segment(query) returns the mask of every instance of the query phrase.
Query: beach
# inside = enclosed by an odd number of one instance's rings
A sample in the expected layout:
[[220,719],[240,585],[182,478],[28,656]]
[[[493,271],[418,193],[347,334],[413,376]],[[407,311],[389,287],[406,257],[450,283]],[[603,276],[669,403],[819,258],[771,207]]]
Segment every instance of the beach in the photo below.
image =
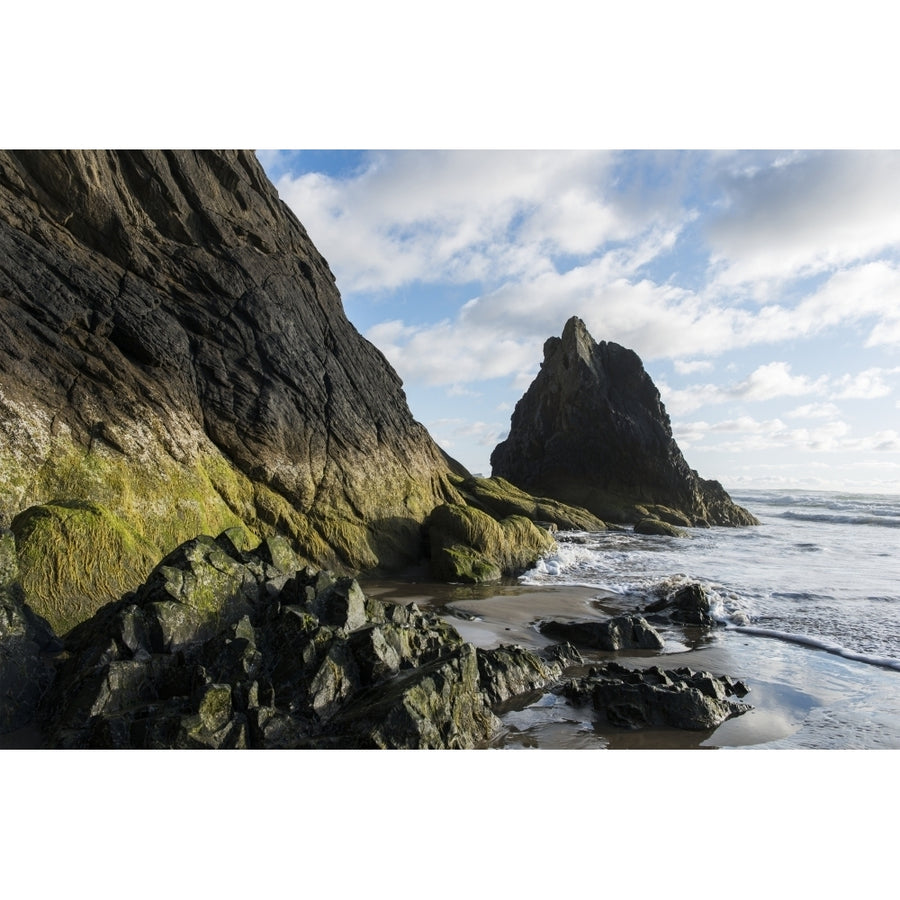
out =
[[[595,725],[590,710],[574,708],[563,698],[546,691],[513,700],[499,711],[505,730],[490,746],[511,749],[709,749],[718,748],[801,749],[883,749],[900,747],[900,674],[891,669],[839,656],[821,649],[723,626],[707,630],[689,626],[660,628],[665,644],[661,651],[581,651],[587,665],[613,660],[628,667],[673,669],[685,666],[743,680],[750,689],[743,701],[753,708],[711,731],[697,732],[668,729],[630,731]],[[545,617],[563,620],[602,620],[624,612],[639,613],[635,597],[625,597],[584,585],[531,585],[514,582],[485,586],[447,585],[426,582],[363,581],[363,590],[386,601],[414,603],[442,614],[466,640],[484,649],[512,643],[539,650],[555,642],[539,633],[534,624]]]

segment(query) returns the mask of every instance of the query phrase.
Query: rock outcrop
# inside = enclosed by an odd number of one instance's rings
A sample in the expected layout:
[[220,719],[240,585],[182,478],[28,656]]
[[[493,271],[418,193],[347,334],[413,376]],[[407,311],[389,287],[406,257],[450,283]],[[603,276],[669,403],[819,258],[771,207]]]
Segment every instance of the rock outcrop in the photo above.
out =
[[[23,584],[37,611],[52,610],[69,595],[104,603],[139,583],[157,558],[188,538],[242,524],[260,536],[285,533],[305,560],[321,566],[359,570],[399,567],[421,556],[421,522],[437,504],[461,501],[446,476],[459,471],[409,413],[400,380],[380,352],[347,321],[331,271],[250,152],[132,151],[0,152],[0,525],[15,531]],[[60,559],[50,584],[39,567],[49,552]],[[62,631],[73,625],[73,616],[50,612],[51,625]],[[109,565],[96,557],[100,534],[108,537]]]
[[141,587],[102,609],[67,635],[55,682],[42,703],[42,724],[48,748],[469,748],[483,745],[497,734],[500,724],[492,707],[518,693],[549,687],[562,679],[564,663],[579,658],[571,648],[558,648],[548,660],[518,646],[484,650],[464,642],[454,628],[436,614],[367,597],[356,580],[302,567],[284,538],[269,538],[252,551],[242,550],[246,535],[236,528],[215,537],[200,536],[180,546],[159,563]]
[[575,622],[567,622],[547,621],[540,624],[539,629],[541,633],[555,640],[570,642],[576,646],[611,651],[630,649],[660,650],[664,647],[664,642],[657,631],[642,617],[637,615],[621,615],[605,621]]
[[439,580],[452,582],[475,583],[494,581],[504,576],[514,576],[535,565],[539,558],[552,552],[556,544],[550,532],[522,516],[514,515],[498,520],[480,510],[462,505],[446,504],[435,508],[426,521],[432,574]]
[[575,705],[591,705],[598,723],[631,730],[652,727],[666,727],[690,730],[705,730],[714,728],[726,720],[747,712],[750,706],[727,698],[731,696],[744,697],[749,690],[743,682],[705,672],[697,672],[686,667],[670,671],[655,667],[640,671],[630,670],[616,663],[610,663],[591,668],[585,677],[567,680],[558,690]]
[[717,623],[709,595],[701,583],[691,582],[645,606],[644,612],[652,615],[654,620],[669,621],[680,624],[691,625],[707,628],[714,627]]
[[647,518],[673,525],[742,525],[759,524],[749,512],[733,503],[719,482],[701,479],[687,464],[672,435],[669,418],[654,385],[635,352],[610,342],[595,343],[581,320],[575,317],[567,321],[561,338],[552,337],[545,342],[543,367],[513,412],[509,437],[497,446],[491,456],[493,475],[507,479],[522,490],[585,508],[606,521],[634,523]]
[[[568,641],[536,651],[505,644],[489,650],[467,643],[446,619],[427,610],[368,597],[355,579],[302,565],[285,538],[272,536],[251,550],[247,531],[234,527],[214,538],[202,535],[184,543],[160,561],[140,587],[105,606],[61,639],[23,603],[17,582],[11,535],[0,535],[0,735],[28,725],[42,734],[46,748],[233,749],[444,749],[485,747],[504,737],[499,714],[537,693],[556,691],[577,705],[591,703],[598,721],[620,727],[710,728],[747,708],[726,698],[747,693],[740,681],[682,669],[633,671],[610,663],[584,672],[584,658]],[[659,647],[654,633],[639,616],[612,619],[603,638],[613,647]],[[583,645],[597,646],[594,635],[572,634]]]

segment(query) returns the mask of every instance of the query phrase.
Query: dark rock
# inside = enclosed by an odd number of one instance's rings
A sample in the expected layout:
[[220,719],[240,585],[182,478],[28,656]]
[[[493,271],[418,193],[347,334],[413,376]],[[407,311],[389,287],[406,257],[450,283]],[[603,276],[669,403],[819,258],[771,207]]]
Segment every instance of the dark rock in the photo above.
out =
[[675,526],[657,519],[647,517],[640,520],[634,526],[634,532],[638,534],[677,537],[686,537],[687,533],[681,529]]
[[707,627],[713,626],[717,623],[711,612],[711,602],[705,589],[700,583],[690,583],[680,588],[673,593],[645,606],[645,613],[663,614],[671,621],[683,624],[695,625]]
[[272,542],[253,552],[240,550],[232,535],[190,540],[167,556],[142,586],[69,632],[58,676],[42,703],[47,745],[55,747],[157,748],[326,747],[473,747],[491,738],[497,726],[490,702],[555,681],[563,671],[560,661],[546,662],[517,648],[492,651],[481,673],[477,653],[446,621],[413,605],[401,606],[366,597],[355,580],[305,568],[289,573],[273,565]]
[[377,691],[360,696],[340,713],[331,724],[332,740],[343,746],[390,749],[470,749],[490,739],[501,726],[480,690],[480,677],[476,650],[471,644],[463,644],[450,655],[399,676]]
[[492,705],[497,705],[517,695],[543,688],[560,679],[564,666],[558,661],[548,661],[542,659],[534,653],[519,646],[503,646],[496,649],[486,650],[478,648],[477,652],[481,689]]
[[595,343],[580,318],[567,321],[561,338],[551,338],[545,343],[542,369],[514,410],[509,437],[495,448],[491,457],[493,475],[507,479],[527,492],[583,507],[606,521],[633,522],[649,517],[662,520],[652,509],[658,505],[679,513],[692,523],[704,522],[719,525],[759,524],[750,513],[733,503],[719,483],[702,479],[687,464],[672,435],[670,422],[657,390],[635,352],[610,342]]
[[654,628],[642,616],[622,615],[603,622],[596,621],[563,623],[551,621],[541,623],[540,628],[541,633],[552,638],[571,642],[577,646],[610,651],[616,651],[626,649],[662,649],[664,642]]
[[63,647],[46,620],[34,613],[25,602],[19,585],[13,534],[0,530],[0,734],[9,733],[27,725],[35,718],[41,699],[53,681],[55,672],[53,658]]
[[576,705],[590,704],[597,714],[599,722],[620,728],[635,729],[660,726],[693,730],[704,730],[716,727],[727,719],[745,713],[750,706],[726,699],[729,695],[744,696],[748,690],[743,683],[686,668],[665,671],[657,667],[641,671],[628,669],[613,662],[603,666],[592,668],[586,677],[567,681],[558,690]]
[[[93,503],[134,533],[135,554],[99,565],[98,548],[73,533],[62,533],[71,570],[87,573],[115,564],[134,579],[97,592],[81,620],[145,578],[155,560],[188,538],[243,524],[260,536],[283,533],[306,562],[355,570],[400,567],[421,559],[421,523],[435,505],[461,499],[447,478],[464,470],[446,457],[410,413],[400,380],[381,353],[358,333],[345,316],[333,274],[250,151],[1,151],[0,164],[0,527],[8,527],[16,512],[57,499]],[[290,562],[285,546],[271,545],[266,564],[282,568]],[[49,583],[35,600],[43,603],[57,588]]]
[[571,666],[580,665],[585,663],[579,651],[570,642],[565,642],[560,644],[555,644],[548,647],[543,651],[543,655],[549,660],[557,662],[565,669]]
[[358,584],[354,579],[343,577],[317,594],[313,606],[313,611],[322,623],[352,631],[363,626],[367,620],[365,604],[366,598]]

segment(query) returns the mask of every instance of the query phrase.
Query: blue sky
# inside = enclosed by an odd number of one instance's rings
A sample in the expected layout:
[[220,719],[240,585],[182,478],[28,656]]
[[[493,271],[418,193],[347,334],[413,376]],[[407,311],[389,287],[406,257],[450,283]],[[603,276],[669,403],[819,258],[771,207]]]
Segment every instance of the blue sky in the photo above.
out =
[[615,341],[636,350],[660,390],[685,458],[703,477],[718,478],[728,487],[787,487],[900,492],[900,153],[885,151],[337,151],[257,151],[263,166],[334,270],[349,319],[385,354],[403,379],[411,410],[445,449],[473,471],[489,474],[490,451],[507,433],[512,408],[537,373],[546,337],[559,334],[570,315],[581,315],[596,340]]

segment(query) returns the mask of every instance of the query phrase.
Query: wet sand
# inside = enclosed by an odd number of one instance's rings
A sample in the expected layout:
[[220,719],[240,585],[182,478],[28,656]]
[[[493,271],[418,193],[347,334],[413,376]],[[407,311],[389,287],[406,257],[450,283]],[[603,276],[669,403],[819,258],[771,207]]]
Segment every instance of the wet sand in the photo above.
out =
[[[846,659],[819,650],[729,628],[700,629],[678,626],[658,628],[666,644],[661,651],[582,651],[587,663],[615,660],[634,669],[658,664],[663,668],[689,667],[743,680],[751,691],[743,700],[754,708],[708,732],[689,732],[665,729],[633,732],[594,726],[589,710],[577,710],[552,693],[519,698],[500,714],[507,731],[494,743],[494,747],[559,749],[820,748],[900,748],[900,692],[897,672]],[[417,603],[446,617],[466,640],[484,649],[514,643],[537,650],[554,642],[540,634],[535,624],[544,617],[565,620],[603,619],[615,614],[640,612],[633,599],[604,592],[594,587],[522,585],[514,583],[474,586],[378,581],[363,583],[364,590],[387,601]]]

